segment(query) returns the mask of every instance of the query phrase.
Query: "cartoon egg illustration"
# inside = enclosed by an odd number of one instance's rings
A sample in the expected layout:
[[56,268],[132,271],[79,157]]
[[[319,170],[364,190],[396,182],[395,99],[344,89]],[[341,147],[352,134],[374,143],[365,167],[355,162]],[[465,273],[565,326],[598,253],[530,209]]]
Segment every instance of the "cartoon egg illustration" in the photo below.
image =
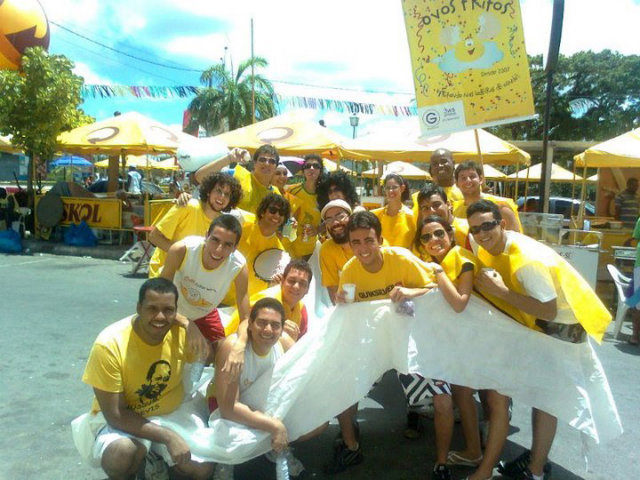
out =
[[46,15],[38,0],[0,0],[0,69],[19,70],[22,56],[26,48],[39,46],[48,49],[50,37],[50,29]]

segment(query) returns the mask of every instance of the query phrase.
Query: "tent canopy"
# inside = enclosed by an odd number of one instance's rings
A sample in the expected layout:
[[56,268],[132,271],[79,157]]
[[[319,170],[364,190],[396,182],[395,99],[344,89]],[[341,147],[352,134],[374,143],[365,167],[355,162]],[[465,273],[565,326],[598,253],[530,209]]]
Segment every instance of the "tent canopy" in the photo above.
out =
[[294,111],[212,137],[226,144],[230,148],[237,147],[246,149],[252,153],[263,144],[273,144],[281,155],[303,156],[312,152],[333,158],[339,158],[338,146],[347,139],[343,136],[327,128],[320,126],[315,120],[311,120],[309,112],[301,111]]
[[58,138],[58,144],[61,151],[79,154],[103,154],[116,155],[124,153],[141,155],[151,153],[175,153],[180,142],[184,141],[193,140],[192,136],[179,132],[175,132],[165,125],[135,112],[130,112],[121,115],[112,117],[92,124],[79,127],[61,134]]
[[[528,175],[528,181],[540,181],[541,177],[541,168],[542,164],[538,163],[528,168],[519,171],[508,176],[508,179],[515,181],[517,176],[517,180],[522,182],[527,181],[527,173]],[[552,164],[551,177],[551,181],[556,182],[573,182],[574,180],[574,173],[556,164]],[[575,179],[577,181],[583,181],[582,177],[576,174]]]
[[[396,161],[384,165],[382,178],[385,178],[389,174],[393,173],[401,175],[404,179],[427,180],[431,180],[429,173],[409,163],[401,161]],[[364,178],[374,178],[378,177],[378,167],[361,173]]]
[[579,167],[597,167],[620,168],[640,167],[640,128],[638,128],[596,145],[589,148],[579,155],[575,156],[576,164]]
[[[341,148],[341,152],[344,157],[360,160],[377,160],[396,161],[429,162],[432,153],[439,148],[446,148],[453,153],[454,161],[458,162],[470,159],[478,161],[479,157],[473,129],[429,138],[420,138],[417,122],[414,127],[403,132],[385,131],[346,141]],[[519,163],[525,165],[530,165],[530,155],[511,144],[497,137],[482,129],[478,129],[479,142],[484,163],[502,165]]]
[[488,164],[483,164],[483,168],[484,178],[490,180],[497,180],[504,179],[508,176],[506,174],[492,166]]
[[[126,155],[126,167],[134,166],[138,169],[145,170],[148,168],[151,169],[172,170],[176,170],[180,167],[175,162],[175,156],[162,161],[158,161],[150,158],[144,155]],[[109,164],[109,158],[95,163],[95,167],[100,168],[107,168]]]

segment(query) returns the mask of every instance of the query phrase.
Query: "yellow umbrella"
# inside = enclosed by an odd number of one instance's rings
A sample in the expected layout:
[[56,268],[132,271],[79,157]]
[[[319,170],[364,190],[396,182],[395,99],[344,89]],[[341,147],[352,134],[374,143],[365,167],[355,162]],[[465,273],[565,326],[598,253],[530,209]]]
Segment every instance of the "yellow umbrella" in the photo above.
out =
[[[397,161],[384,165],[383,170],[383,178],[387,175],[393,173],[401,175],[404,179],[428,180],[431,179],[430,175],[425,171],[409,163],[401,161]],[[362,172],[362,176],[366,178],[374,178],[378,177],[378,168],[373,169]]]
[[[528,172],[528,181],[533,182],[539,182],[541,175],[541,162],[528,168],[512,174],[507,177],[510,180],[516,180],[516,174],[518,181],[527,181],[527,170]],[[552,164],[551,173],[551,181],[558,182],[573,182],[574,180],[574,173],[556,164]],[[577,181],[582,181],[584,178],[576,174],[575,179]]]
[[80,154],[103,154],[116,155],[124,153],[142,155],[152,153],[175,153],[180,142],[184,140],[193,140],[192,136],[179,132],[172,131],[169,127],[136,112],[131,112],[80,127],[67,132],[63,132],[58,138],[58,144],[61,151]]
[[335,162],[331,160],[324,158],[323,159],[323,163],[327,172],[335,172],[338,168],[342,171],[346,172],[351,174],[352,170],[342,165],[339,165]]
[[[388,133],[382,132],[346,141],[341,148],[341,152],[344,157],[360,160],[379,160],[396,161],[429,162],[431,154],[439,148],[445,148],[451,151],[457,163],[468,159],[479,160],[474,131],[470,130],[429,138],[420,138],[417,124],[405,133]],[[483,163],[502,165],[519,163],[525,165],[530,165],[530,155],[511,144],[481,129],[478,129],[479,144],[482,153]]]
[[485,179],[494,180],[498,180],[506,178],[506,174],[492,166],[488,164],[483,164],[483,171]]
[[347,139],[343,136],[327,128],[320,126],[317,122],[310,119],[309,114],[302,111],[294,111],[259,122],[254,124],[221,134],[215,137],[230,148],[235,147],[247,149],[252,153],[263,144],[273,144],[281,155],[302,156],[309,153],[316,153],[333,158],[339,158],[338,145]]
[[597,183],[599,179],[599,174],[595,173],[597,174],[595,174],[591,176],[586,179],[587,182]]
[[575,156],[576,164],[579,167],[606,167],[610,168],[615,167],[621,168],[640,167],[640,128],[638,128],[589,148],[579,155]]
[[[172,170],[176,170],[179,168],[175,163],[175,158],[173,157],[160,161],[149,158],[148,160],[146,155],[126,155],[126,163],[125,167],[135,166],[138,169],[144,170],[148,168],[151,169]],[[109,158],[95,163],[94,166],[100,168],[107,168],[109,164]]]

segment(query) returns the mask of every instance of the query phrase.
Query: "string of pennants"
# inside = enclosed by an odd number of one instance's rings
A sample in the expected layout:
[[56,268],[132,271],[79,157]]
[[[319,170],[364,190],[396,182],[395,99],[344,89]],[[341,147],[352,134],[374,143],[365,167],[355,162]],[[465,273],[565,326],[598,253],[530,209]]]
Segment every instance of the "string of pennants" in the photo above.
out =
[[[415,105],[385,105],[303,96],[288,96],[276,95],[276,101],[282,106],[287,106],[293,108],[302,108],[319,109],[343,113],[358,114],[375,114],[399,116],[414,116],[418,113]],[[82,89],[83,98],[106,98],[132,96],[138,98],[153,98],[158,99],[185,98],[198,95],[201,87],[189,86],[135,86],[113,85],[84,85]]]

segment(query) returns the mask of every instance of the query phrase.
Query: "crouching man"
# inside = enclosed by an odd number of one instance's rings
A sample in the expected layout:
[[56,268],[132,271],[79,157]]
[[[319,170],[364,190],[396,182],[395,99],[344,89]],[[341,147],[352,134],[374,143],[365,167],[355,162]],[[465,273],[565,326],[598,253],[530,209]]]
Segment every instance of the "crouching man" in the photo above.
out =
[[[74,421],[74,440],[79,449],[84,451],[95,464],[99,463],[110,479],[132,479],[142,467],[146,456],[151,451],[163,457],[175,478],[208,479],[213,471],[213,463],[200,463],[191,459],[190,449],[185,439],[173,431],[150,422],[146,417],[167,415],[179,409],[184,395],[182,376],[187,357],[186,332],[176,321],[178,293],[172,282],[163,278],[155,278],[146,281],[140,288],[136,314],[110,325],[99,334],[92,348],[82,380],[92,386],[95,394],[91,413],[87,418],[95,433],[93,441],[85,435],[84,449]],[[104,422],[99,426],[103,414]]]

